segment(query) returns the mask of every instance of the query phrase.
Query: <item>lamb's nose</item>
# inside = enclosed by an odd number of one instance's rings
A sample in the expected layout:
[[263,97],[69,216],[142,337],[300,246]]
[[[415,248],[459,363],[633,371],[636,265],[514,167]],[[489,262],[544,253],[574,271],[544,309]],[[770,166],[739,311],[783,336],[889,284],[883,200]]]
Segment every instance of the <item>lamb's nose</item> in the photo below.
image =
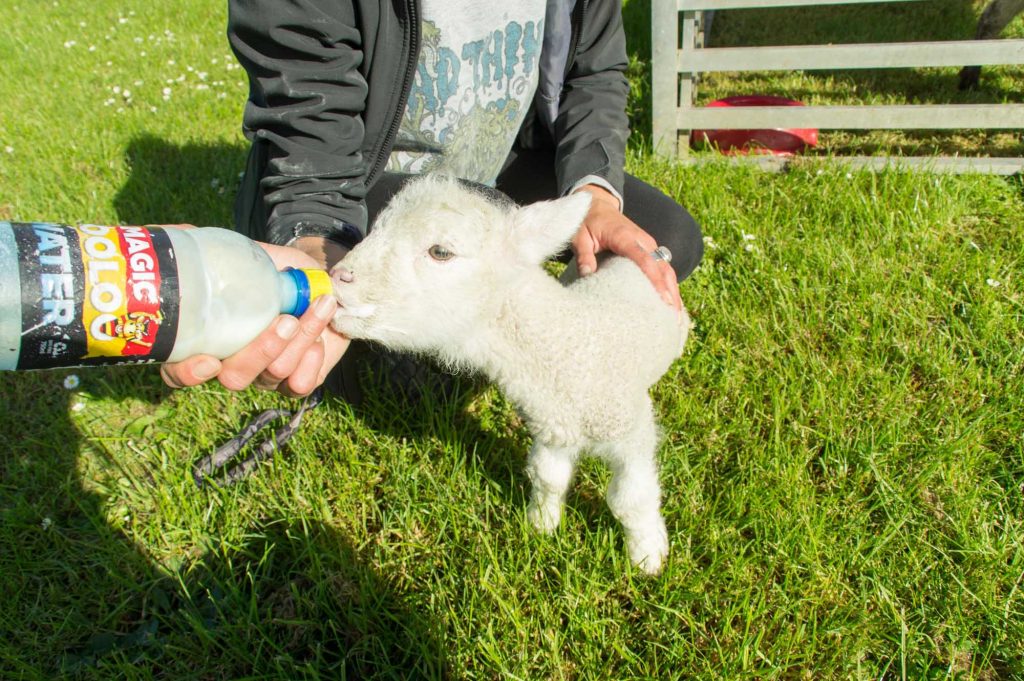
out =
[[345,283],[352,283],[354,280],[354,276],[352,272],[344,266],[336,265],[331,271],[331,276],[336,284]]

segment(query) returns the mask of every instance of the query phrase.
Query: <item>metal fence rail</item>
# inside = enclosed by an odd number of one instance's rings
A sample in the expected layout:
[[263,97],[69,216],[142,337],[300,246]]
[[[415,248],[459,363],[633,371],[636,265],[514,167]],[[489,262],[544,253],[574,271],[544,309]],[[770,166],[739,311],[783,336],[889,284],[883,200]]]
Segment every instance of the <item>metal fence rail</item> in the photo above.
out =
[[695,84],[699,73],[752,71],[862,69],[1007,64],[1024,64],[1024,40],[976,40],[871,44],[705,48],[703,32],[707,10],[905,2],[920,2],[925,0],[652,0],[652,99],[654,144],[659,152],[686,156],[690,129],[804,128],[845,129],[1024,129],[1024,104],[958,105],[881,105],[711,108],[695,107]]

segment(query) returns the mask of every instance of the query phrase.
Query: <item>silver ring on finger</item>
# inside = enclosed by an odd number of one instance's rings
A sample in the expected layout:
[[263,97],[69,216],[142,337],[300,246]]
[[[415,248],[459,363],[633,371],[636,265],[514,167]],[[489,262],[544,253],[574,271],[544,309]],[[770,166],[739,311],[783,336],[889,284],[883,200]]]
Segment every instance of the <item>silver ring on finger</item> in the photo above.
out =
[[663,261],[667,263],[671,263],[672,257],[671,251],[666,246],[660,246],[649,253],[651,257],[656,260]]

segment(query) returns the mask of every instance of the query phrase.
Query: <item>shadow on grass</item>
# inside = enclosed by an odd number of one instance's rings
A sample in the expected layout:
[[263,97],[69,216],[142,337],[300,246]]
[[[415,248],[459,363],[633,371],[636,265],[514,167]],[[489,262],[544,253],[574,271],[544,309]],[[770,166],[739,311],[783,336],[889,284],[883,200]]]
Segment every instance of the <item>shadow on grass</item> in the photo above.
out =
[[[275,519],[264,519],[248,533],[254,539],[240,547],[207,547],[202,556],[171,571],[154,563],[122,531],[108,524],[108,499],[82,487],[77,456],[84,443],[68,417],[70,393],[60,387],[64,371],[45,374],[0,374],[0,391],[8,396],[0,423],[5,432],[20,432],[22,438],[2,453],[3,556],[4,638],[0,677],[51,678],[67,675],[101,678],[147,670],[157,678],[231,678],[280,674],[280,679],[346,675],[350,678],[442,678],[446,675],[442,650],[426,620],[405,606],[386,578],[364,565],[348,540],[323,525],[288,526]],[[155,403],[167,395],[154,373],[141,374],[137,368],[93,369],[104,376],[86,379],[94,399],[140,398]]]
[[187,224],[230,227],[232,223],[232,204],[238,182],[238,176],[245,164],[246,149],[243,145],[203,144],[176,145],[151,135],[141,135],[132,140],[125,153],[132,174],[114,199],[114,206],[121,224]]
[[[105,455],[110,441],[123,452],[129,439],[153,435],[117,425],[103,438],[85,440],[70,417],[74,394],[61,385],[70,371],[0,374],[0,430],[20,436],[0,451],[0,595],[0,678],[113,678],[139,674],[156,678],[441,678],[449,676],[436,624],[409,606],[388,578],[367,565],[346,537],[319,522],[293,526],[278,518],[264,518],[247,533],[248,542],[235,546],[194,546],[176,567],[160,566],[134,543],[130,535],[107,520],[115,516],[105,495],[92,491],[95,485],[118,484],[119,459]],[[145,136],[128,148],[133,173],[115,203],[121,223],[189,222],[227,225],[231,191],[211,193],[211,177],[236,176],[244,151],[236,147],[196,146],[179,147]],[[118,402],[139,401],[154,407],[170,394],[152,367],[81,368],[92,399]],[[82,450],[94,451],[112,473],[87,482],[79,460]],[[159,463],[139,461],[143,471]]]
[[[528,506],[530,486],[525,469],[531,441],[527,426],[522,422],[513,405],[480,374],[461,374],[452,377],[442,385],[429,385],[414,399],[408,399],[398,387],[389,384],[386,371],[363,371],[364,403],[353,410],[366,426],[378,433],[399,440],[436,440],[442,452],[464,452],[464,465],[487,480],[490,488],[497,491],[509,519],[520,517]],[[605,464],[586,456],[579,469],[580,473],[567,494],[565,510],[577,514],[588,534],[612,527],[621,535],[621,526],[607,506],[607,486],[609,475]]]
[[361,373],[361,382],[365,390],[364,402],[353,410],[366,426],[378,433],[399,440],[407,438],[437,440],[442,450],[448,452],[458,449],[465,450],[468,464],[483,473],[500,491],[503,502],[511,509],[525,504],[525,461],[529,445],[525,427],[515,427],[519,419],[512,414],[512,407],[494,392],[484,395],[488,385],[487,378],[472,374],[446,375],[428,360],[416,360],[426,368],[427,379],[423,388],[414,388],[415,395],[408,395],[405,388],[394,384],[387,370],[368,361]]

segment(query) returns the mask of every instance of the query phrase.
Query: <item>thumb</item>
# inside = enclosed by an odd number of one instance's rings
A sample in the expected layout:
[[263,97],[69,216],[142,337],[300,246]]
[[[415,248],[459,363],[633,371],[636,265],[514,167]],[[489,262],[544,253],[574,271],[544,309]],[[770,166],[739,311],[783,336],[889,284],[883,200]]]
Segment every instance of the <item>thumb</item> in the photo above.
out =
[[169,387],[176,388],[190,387],[203,383],[217,375],[222,367],[220,361],[210,355],[196,355],[174,363],[161,364],[160,372],[164,381]]

